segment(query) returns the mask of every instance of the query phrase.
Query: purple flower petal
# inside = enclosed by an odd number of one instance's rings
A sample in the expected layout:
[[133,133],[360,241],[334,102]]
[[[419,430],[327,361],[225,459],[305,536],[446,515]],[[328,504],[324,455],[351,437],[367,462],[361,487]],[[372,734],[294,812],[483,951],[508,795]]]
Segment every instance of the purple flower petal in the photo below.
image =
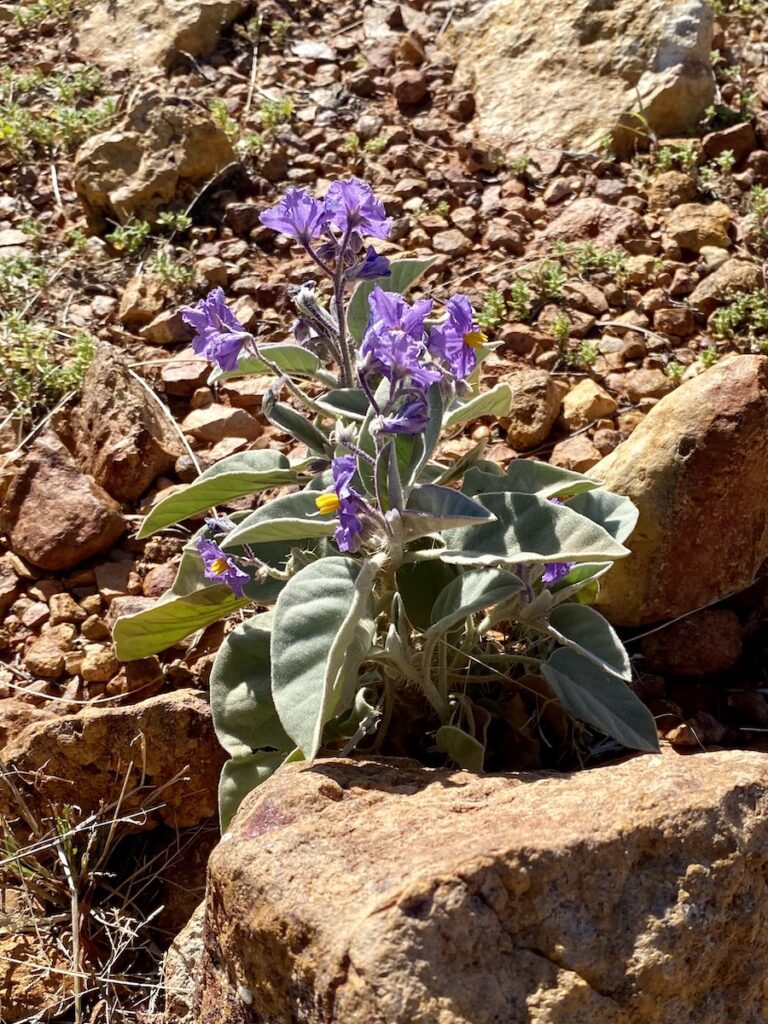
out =
[[280,233],[293,238],[305,245],[324,232],[327,222],[327,216],[324,202],[313,198],[305,189],[292,188],[287,190],[280,202],[260,215],[262,224]]
[[393,220],[387,216],[383,205],[375,196],[370,186],[360,179],[354,177],[346,180],[332,182],[325,199],[325,206],[330,222],[345,233],[355,230],[360,234],[385,239],[390,235]]
[[571,562],[556,562],[547,564],[541,578],[541,582],[549,586],[555,584],[568,575],[575,563]]
[[225,303],[223,289],[216,288],[194,306],[183,307],[181,311],[183,321],[196,331],[192,344],[193,349],[196,353],[204,356],[223,370],[235,370],[240,352],[244,344],[253,338]]
[[250,576],[239,568],[230,556],[225,553],[212,540],[202,537],[197,541],[197,547],[204,564],[204,574],[206,578],[228,585],[238,599],[244,596],[243,588],[250,580]]
[[457,381],[462,381],[472,373],[477,365],[476,348],[485,341],[485,337],[476,321],[471,304],[466,296],[459,294],[446,301],[447,320],[431,329],[427,343],[429,350],[446,364]]

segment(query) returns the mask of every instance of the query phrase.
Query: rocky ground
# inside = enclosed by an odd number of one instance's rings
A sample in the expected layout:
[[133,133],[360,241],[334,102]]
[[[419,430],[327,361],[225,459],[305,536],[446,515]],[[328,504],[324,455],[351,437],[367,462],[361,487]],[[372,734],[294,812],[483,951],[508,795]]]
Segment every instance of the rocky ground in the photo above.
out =
[[[446,444],[445,454],[459,455],[480,438],[500,464],[523,454],[587,472],[630,436],[662,398],[731,353],[763,352],[768,344],[768,312],[763,263],[768,247],[768,47],[762,1],[731,2],[718,11],[710,50],[718,91],[687,137],[665,131],[663,120],[618,159],[605,144],[585,151],[554,138],[501,149],[490,140],[466,64],[489,56],[472,49],[472,18],[484,4],[443,0],[319,3],[185,2],[170,20],[155,0],[108,6],[65,0],[0,5],[0,479],[5,552],[0,559],[0,767],[0,822],[7,851],[0,868],[0,952],[15,992],[0,1014],[4,1021],[48,1019],[63,1006],[59,1020],[121,1021],[158,1008],[158,958],[200,898],[206,854],[215,840],[215,782],[222,759],[204,712],[207,675],[224,627],[216,626],[159,656],[121,666],[114,657],[109,630],[118,615],[148,605],[170,587],[185,534],[179,531],[138,543],[135,526],[157,498],[229,453],[289,443],[258,411],[269,378],[232,381],[213,391],[177,310],[216,284],[225,289],[241,319],[263,339],[286,336],[291,318],[286,286],[307,277],[306,262],[257,217],[290,184],[322,190],[335,178],[355,173],[372,183],[396,222],[387,254],[437,257],[419,287],[440,300],[461,289],[471,297],[498,349],[486,365],[485,384],[509,379],[516,399],[508,419],[476,422]],[[678,747],[754,744],[768,728],[764,673],[766,587],[761,577],[748,589],[646,638],[641,625],[678,614],[662,605],[624,620],[639,673],[637,687],[657,715],[662,735]],[[727,547],[728,516],[709,534],[703,508],[700,547]],[[720,580],[697,592],[698,608],[730,591]],[[125,45],[136,18],[149,27],[143,45]],[[731,470],[726,450],[718,455],[724,480]],[[529,748],[519,767],[539,767]]]

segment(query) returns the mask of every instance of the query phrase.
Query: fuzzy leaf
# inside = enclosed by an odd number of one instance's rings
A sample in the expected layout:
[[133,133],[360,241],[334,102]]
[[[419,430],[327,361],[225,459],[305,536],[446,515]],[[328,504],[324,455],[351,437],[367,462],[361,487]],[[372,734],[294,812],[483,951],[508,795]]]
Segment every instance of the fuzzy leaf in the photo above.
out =
[[656,753],[659,749],[657,734],[653,716],[626,683],[603,671],[594,662],[567,648],[556,649],[541,668],[542,673],[562,705],[577,718],[595,727],[627,748]]
[[402,259],[391,262],[391,276],[359,283],[353,295],[347,310],[347,323],[350,334],[357,342],[361,342],[369,317],[369,307],[368,298],[376,286],[380,286],[384,291],[404,294],[432,264],[437,257],[431,257],[427,259]]
[[355,388],[331,389],[322,396],[315,399],[316,404],[334,416],[359,422],[363,421],[368,414],[370,407],[369,399],[363,390]]
[[598,664],[603,670],[627,680],[631,680],[631,667],[627,653],[618,636],[605,618],[593,608],[584,605],[569,603],[552,608],[549,618],[549,630],[560,642],[576,649],[581,654]]
[[216,505],[267,489],[293,483],[298,479],[298,473],[282,453],[272,450],[263,450],[235,454],[218,462],[181,491],[172,494],[158,503],[145,519],[137,536],[140,540],[166,527],[203,512]]
[[272,691],[276,709],[285,730],[308,759],[314,758],[320,745],[323,726],[336,711],[337,681],[343,663],[345,649],[352,640],[359,620],[368,616],[368,604],[377,566],[371,561],[362,565],[351,558],[331,556],[305,567],[288,582],[277,601],[272,639]]
[[234,629],[223,641],[213,665],[210,681],[210,700],[216,734],[222,746],[232,757],[243,757],[260,748],[273,748],[283,751],[291,749],[293,745],[283,728],[275,710],[271,690],[270,646],[272,614],[268,613],[254,616]]
[[423,484],[415,487],[411,491],[403,518],[406,528],[406,536],[411,539],[433,532],[448,529],[473,522],[492,522],[492,515],[486,508],[456,490],[432,484]]
[[478,773],[482,772],[485,755],[485,748],[479,741],[458,727],[447,725],[439,728],[436,735],[436,746],[439,751],[446,754],[454,760],[462,769]]
[[186,596],[173,595],[162,598],[153,606],[133,614],[118,617],[113,630],[116,656],[120,661],[130,661],[145,658],[174,644],[178,641],[243,607],[249,603],[248,598],[238,599],[226,585],[216,584],[208,588],[196,591]]
[[302,415],[290,406],[279,402],[263,409],[268,419],[282,430],[287,432],[306,446],[312,452],[327,458],[333,457],[333,447],[328,437],[319,429]]
[[247,544],[296,540],[315,537],[330,536],[338,524],[338,520],[319,513],[316,503],[317,494],[309,491],[303,491],[295,494],[285,495],[268,502],[245,518],[221,542],[222,549],[227,550]]
[[511,492],[536,494],[543,499],[588,491],[601,486],[599,481],[592,480],[580,474],[545,463],[527,459],[518,459],[512,461],[502,475],[485,471],[477,467],[470,469],[466,474],[462,488],[463,492],[470,496],[486,493]]
[[[319,368],[320,362],[316,354],[301,346],[284,342],[260,344],[258,350],[285,374],[310,376]],[[220,369],[214,370],[209,379],[209,384],[247,375],[273,373],[272,367],[262,360],[253,355],[240,360],[234,370],[226,371]]]
[[228,760],[223,767],[219,784],[219,812],[221,833],[225,832],[244,798],[252,791],[269,778],[290,756],[286,751],[260,751]]
[[512,391],[509,385],[502,382],[465,401],[458,401],[454,403],[444,416],[443,427],[449,428],[470,422],[481,417],[489,416],[500,417],[506,416],[509,412],[512,400]]
[[632,534],[638,519],[639,511],[629,498],[604,490],[594,490],[576,496],[568,502],[568,507],[598,524],[621,544]]
[[449,531],[446,538],[447,550],[441,553],[442,559],[456,564],[481,565],[519,564],[524,562],[611,561],[630,553],[606,531],[589,519],[578,514],[568,506],[559,506],[533,495],[509,492],[480,495],[479,500],[496,518],[496,522]]
[[433,623],[426,632],[426,635],[437,634],[445,631],[474,612],[489,608],[512,596],[523,588],[523,582],[514,574],[501,570],[481,570],[460,575],[445,587],[436,600],[432,610],[431,617]]

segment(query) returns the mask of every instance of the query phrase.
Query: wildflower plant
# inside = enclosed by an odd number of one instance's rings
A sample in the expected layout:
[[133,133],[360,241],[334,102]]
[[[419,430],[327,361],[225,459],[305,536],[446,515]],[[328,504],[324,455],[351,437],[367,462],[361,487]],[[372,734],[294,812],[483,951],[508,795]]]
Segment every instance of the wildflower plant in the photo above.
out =
[[[274,449],[238,453],[222,460],[183,490],[161,500],[146,517],[141,538],[219,506],[187,544],[171,592],[150,608],[119,619],[114,631],[119,657],[130,660],[147,656],[249,605],[252,613],[228,633],[216,657],[210,684],[215,728],[229,756],[219,792],[224,827],[244,796],[287,760],[312,760],[321,751],[347,753],[355,748],[414,753],[429,764],[452,763],[477,772],[489,763],[513,694],[526,686],[543,708],[558,701],[589,737],[595,732],[631,749],[657,750],[654,719],[630,689],[630,663],[610,624],[592,606],[600,576],[629,550],[623,545],[638,516],[630,500],[602,490],[597,480],[542,463],[517,459],[506,471],[483,457],[483,442],[454,463],[440,456],[443,436],[478,417],[507,415],[513,397],[506,382],[481,391],[478,368],[490,349],[468,297],[454,294],[440,310],[431,297],[409,302],[403,295],[431,262],[407,259],[391,262],[375,248],[390,232],[392,222],[368,185],[355,178],[333,183],[322,201],[297,188],[261,216],[262,223],[300,244],[328,288],[310,279],[293,291],[297,314],[291,342],[261,340],[242,327],[218,289],[182,314],[195,331],[194,347],[214,364],[213,382],[253,372],[276,374],[262,407],[265,416],[307,450],[293,459]],[[221,506],[243,496],[276,488],[283,492],[252,511],[222,515]]]

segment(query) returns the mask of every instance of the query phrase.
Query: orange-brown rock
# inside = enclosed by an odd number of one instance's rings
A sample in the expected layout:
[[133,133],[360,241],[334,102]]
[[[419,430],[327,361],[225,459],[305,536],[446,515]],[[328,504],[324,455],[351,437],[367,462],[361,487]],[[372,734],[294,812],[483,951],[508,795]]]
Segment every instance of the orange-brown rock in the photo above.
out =
[[751,583],[768,550],[768,358],[749,355],[724,360],[662,398],[636,428],[631,437],[589,471],[603,481],[607,489],[630,497],[639,509],[639,521],[627,544],[633,554],[615,564],[601,580],[598,608],[614,623],[629,626],[658,621],[693,611]]
[[[215,737],[208,702],[193,691],[177,690],[129,707],[88,707],[78,714],[33,722],[16,735],[8,738],[3,754],[3,761],[16,772],[28,803],[48,814],[51,803],[78,806],[84,816],[120,799],[120,815],[137,814],[137,823],[147,825],[160,820],[181,828],[196,825],[217,814],[218,778],[225,756]],[[9,789],[0,783],[0,813],[11,814],[14,798]],[[142,810],[152,810],[146,822],[142,817]]]
[[764,949],[768,940],[768,909],[764,879],[768,866],[768,756],[732,750],[694,756],[650,755],[572,775],[540,773],[484,777],[394,764],[337,760],[287,767],[248,798],[209,864],[202,1003],[197,1020],[294,1024],[667,1024],[678,1019],[703,1024],[762,1024],[765,1005]]
[[118,505],[92,478],[80,472],[69,452],[53,432],[48,431],[37,439],[26,454],[11,484],[2,506],[3,527],[9,533],[12,549],[35,566],[54,571],[70,568],[93,556],[108,551],[125,530],[126,524]]
[[653,632],[643,639],[642,646],[646,667],[651,672],[688,678],[697,678],[728,671],[736,665],[742,654],[742,628],[737,615],[732,611],[725,609],[706,609],[673,623],[665,629]]

